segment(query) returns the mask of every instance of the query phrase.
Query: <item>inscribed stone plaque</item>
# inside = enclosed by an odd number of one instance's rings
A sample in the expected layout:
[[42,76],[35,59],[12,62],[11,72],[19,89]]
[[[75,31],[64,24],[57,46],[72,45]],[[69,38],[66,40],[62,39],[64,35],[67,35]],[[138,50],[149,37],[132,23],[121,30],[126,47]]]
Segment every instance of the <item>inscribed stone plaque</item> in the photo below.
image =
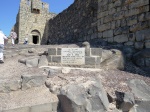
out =
[[85,48],[62,48],[61,55],[61,62],[62,64],[73,65],[81,65],[85,64]]

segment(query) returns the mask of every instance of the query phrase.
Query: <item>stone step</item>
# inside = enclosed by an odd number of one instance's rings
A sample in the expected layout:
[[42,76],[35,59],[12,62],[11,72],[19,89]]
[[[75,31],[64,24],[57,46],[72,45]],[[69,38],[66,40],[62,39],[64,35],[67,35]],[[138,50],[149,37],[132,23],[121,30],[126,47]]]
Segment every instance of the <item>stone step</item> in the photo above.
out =
[[56,95],[52,94],[49,90],[49,89],[44,86],[40,86],[42,87],[37,87],[23,91],[17,91],[9,93],[0,93],[0,112],[56,112],[57,110],[58,103],[58,99]]
[[45,80],[46,82],[47,76],[48,74],[42,70],[38,69],[40,70],[36,70],[36,71],[21,73],[23,74],[17,77],[13,76],[15,77],[1,77],[0,82],[0,93],[9,93],[13,91],[24,90],[36,87],[39,87],[45,85]]

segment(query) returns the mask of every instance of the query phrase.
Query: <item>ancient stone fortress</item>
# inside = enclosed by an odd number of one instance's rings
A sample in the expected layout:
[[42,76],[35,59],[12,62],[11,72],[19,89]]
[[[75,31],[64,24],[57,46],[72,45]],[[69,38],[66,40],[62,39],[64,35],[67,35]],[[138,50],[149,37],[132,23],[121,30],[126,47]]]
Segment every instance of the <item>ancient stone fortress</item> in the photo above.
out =
[[[150,112],[150,32],[150,5],[149,0],[75,0],[73,4],[56,16],[48,13],[48,5],[36,0],[21,0],[17,21],[14,27],[19,36],[19,43],[22,43],[25,37],[29,32],[29,44],[25,45],[19,44],[14,47],[7,45],[4,51],[5,63],[0,65],[0,112]],[[32,44],[38,44],[40,43],[45,45],[29,45]]]
[[49,4],[45,3],[40,0],[21,0],[20,5],[19,11],[17,17],[17,21],[15,25],[15,31],[17,32],[19,39],[18,37],[18,42],[23,44],[25,36],[26,38],[27,36],[29,40],[29,44],[40,44],[41,40],[43,37],[44,32],[46,32],[45,26],[47,22],[49,19],[54,17],[55,15],[54,13],[50,13],[49,10]]

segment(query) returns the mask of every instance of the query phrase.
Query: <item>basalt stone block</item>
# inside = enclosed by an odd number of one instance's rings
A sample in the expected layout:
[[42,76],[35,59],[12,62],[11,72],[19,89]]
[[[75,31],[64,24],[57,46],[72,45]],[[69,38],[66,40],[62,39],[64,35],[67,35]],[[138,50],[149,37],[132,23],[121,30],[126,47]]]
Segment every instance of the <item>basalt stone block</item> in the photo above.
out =
[[129,41],[135,41],[135,34],[134,33],[131,33],[128,35]]
[[141,0],[138,0],[137,2],[130,4],[129,9],[131,9],[139,7],[144,6],[149,4],[149,0],[143,0],[145,1]]
[[129,26],[133,25],[137,23],[137,19],[138,20],[136,15],[132,16],[127,19],[127,25]]
[[137,31],[136,34],[136,40],[138,41],[149,40],[150,38],[150,29],[146,29],[146,30]]
[[128,36],[125,34],[121,34],[123,35],[118,35],[114,37],[114,42],[123,43],[123,42],[127,42],[128,40]]
[[143,21],[145,22],[140,22],[131,26],[130,29],[131,32],[135,32],[139,30],[143,30],[143,29],[148,27],[148,21]]
[[100,48],[91,48],[91,55],[94,56],[101,56],[102,55],[102,51],[104,51]]
[[113,20],[113,16],[111,15],[107,15],[109,16],[104,17],[104,23],[107,23]]
[[148,20],[150,19],[150,12],[147,12],[145,16],[145,19]]
[[61,55],[61,48],[57,48],[57,55]]
[[104,31],[110,29],[111,25],[110,27],[110,23],[105,24],[101,25],[98,27],[98,30],[99,32]]
[[34,57],[26,59],[26,66],[29,67],[37,67],[39,62],[39,58],[41,57]]
[[52,56],[48,55],[50,56],[47,56],[47,58],[48,62],[52,62]]
[[85,65],[95,65],[95,57],[90,57],[86,56],[85,59]]
[[145,58],[145,65],[148,67],[150,67],[150,58]]
[[144,45],[144,43],[142,42],[135,42],[135,45],[134,45],[136,49],[143,49]]
[[139,21],[144,21],[145,19],[145,13],[143,13],[139,15],[138,18]]
[[114,38],[112,37],[108,38],[107,37],[107,41],[111,43],[114,42]]
[[42,55],[39,60],[38,67],[47,66],[48,66],[48,61],[46,56],[44,55]]
[[100,68],[101,58],[100,57],[96,57],[95,66],[96,68]]
[[123,45],[132,46],[134,45],[134,42],[130,41],[128,42],[127,42]]
[[121,22],[121,26],[126,26],[127,24],[127,20],[126,19],[122,19]]
[[47,75],[45,74],[40,74],[34,75],[36,74],[32,75],[33,74],[30,75],[26,74],[28,75],[23,75],[21,76],[22,80],[22,84],[21,88],[22,90],[26,90],[31,88],[34,87],[38,87],[44,85],[47,78]]
[[114,35],[120,35],[122,32],[122,28],[120,27],[115,29],[114,30]]
[[[121,12],[118,12],[113,15],[113,19],[115,20],[122,19],[124,16],[124,11],[119,11]],[[118,0],[118,1],[119,1],[120,0]]]
[[113,30],[106,30],[108,31],[104,31],[103,34],[103,38],[108,37],[113,37]]
[[85,51],[85,56],[90,56],[90,50],[91,52],[90,48],[86,48]]
[[131,9],[126,11],[125,12],[125,17],[127,17],[139,14],[139,10],[137,9]]
[[[132,93],[138,98],[143,100],[144,101],[150,101],[150,86],[146,84],[143,80],[135,79],[133,79],[128,82],[128,86],[130,87]],[[147,112],[149,111],[144,111]]]
[[102,18],[108,15],[109,12],[107,11],[102,12],[98,13],[98,18]]
[[146,48],[150,48],[150,40],[145,42],[145,46]]
[[121,26],[121,20],[117,20],[115,23],[115,26],[116,28]]
[[139,52],[133,55],[133,62],[137,65],[141,67],[145,67],[149,65],[150,53],[150,49],[148,48],[143,50],[142,50]]
[[61,63],[61,56],[52,56],[52,62]]
[[48,51],[48,55],[56,55],[56,48],[49,48]]

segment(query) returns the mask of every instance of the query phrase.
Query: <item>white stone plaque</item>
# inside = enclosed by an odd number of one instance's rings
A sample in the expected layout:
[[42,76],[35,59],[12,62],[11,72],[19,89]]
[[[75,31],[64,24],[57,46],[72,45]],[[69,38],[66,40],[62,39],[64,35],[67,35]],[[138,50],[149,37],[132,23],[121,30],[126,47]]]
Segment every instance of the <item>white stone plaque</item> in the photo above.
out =
[[73,65],[81,65],[85,64],[85,48],[62,48],[61,53],[61,62],[62,64]]

